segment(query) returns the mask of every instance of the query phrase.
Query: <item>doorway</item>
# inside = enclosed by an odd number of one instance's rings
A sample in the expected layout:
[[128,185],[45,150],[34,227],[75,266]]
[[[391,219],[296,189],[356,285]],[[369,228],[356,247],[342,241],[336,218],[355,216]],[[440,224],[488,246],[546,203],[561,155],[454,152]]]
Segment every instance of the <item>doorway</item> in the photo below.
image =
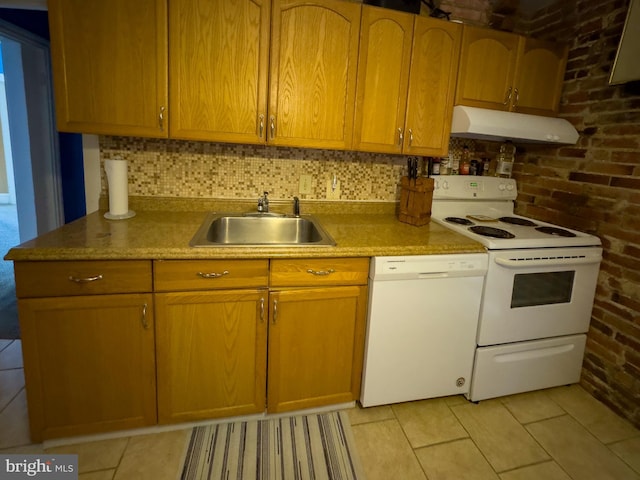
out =
[[[3,230],[0,241],[0,338],[19,338],[19,332],[15,299],[15,284],[11,262],[4,261],[3,257],[11,247],[61,226],[64,222],[58,139],[55,129],[49,46],[47,41],[0,19],[0,46],[6,93],[6,133],[2,138],[5,162],[4,170],[7,186],[6,196],[2,197],[6,202],[0,212],[0,226]],[[0,111],[3,102],[0,98]]]

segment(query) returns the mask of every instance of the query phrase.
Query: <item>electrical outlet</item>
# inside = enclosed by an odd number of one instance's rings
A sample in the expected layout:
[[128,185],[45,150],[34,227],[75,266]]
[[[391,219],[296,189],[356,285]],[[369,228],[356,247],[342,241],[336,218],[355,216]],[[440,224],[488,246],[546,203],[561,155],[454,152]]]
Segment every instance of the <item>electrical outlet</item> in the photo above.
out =
[[310,175],[301,175],[299,181],[299,193],[302,194],[308,194],[312,193],[312,176]]
[[326,188],[326,196],[327,200],[336,200],[340,199],[341,193],[340,181],[336,179],[335,185],[335,189],[334,186],[333,179],[329,178],[331,179],[327,179]]

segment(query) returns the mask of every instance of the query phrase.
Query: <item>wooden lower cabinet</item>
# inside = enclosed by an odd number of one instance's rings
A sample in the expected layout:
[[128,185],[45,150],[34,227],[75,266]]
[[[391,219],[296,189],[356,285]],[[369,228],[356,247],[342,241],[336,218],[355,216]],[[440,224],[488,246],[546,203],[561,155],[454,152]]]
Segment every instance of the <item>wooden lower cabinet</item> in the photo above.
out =
[[354,401],[359,397],[364,343],[367,291],[367,286],[339,286],[333,287],[290,289],[270,293],[269,346],[267,404],[269,412],[281,412]]
[[156,392],[153,300],[151,294],[120,294],[116,295],[101,295],[20,299],[18,303],[32,443],[39,443],[44,439],[142,427],[156,424]]
[[267,290],[222,290],[217,291],[182,292],[155,294],[156,310],[156,344],[158,396],[158,418],[160,423],[170,423],[264,412],[266,380]]

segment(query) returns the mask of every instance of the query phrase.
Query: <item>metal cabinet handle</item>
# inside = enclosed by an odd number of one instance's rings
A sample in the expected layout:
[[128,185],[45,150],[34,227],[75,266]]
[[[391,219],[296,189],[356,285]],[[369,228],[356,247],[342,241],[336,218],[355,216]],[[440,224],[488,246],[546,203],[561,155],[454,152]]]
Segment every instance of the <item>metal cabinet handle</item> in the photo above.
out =
[[262,298],[260,300],[260,322],[263,323],[264,321],[264,306],[265,300],[266,299]]
[[399,138],[399,140],[398,145],[402,146],[404,138],[403,128],[398,128]]
[[510,102],[512,97],[512,87],[510,86],[507,91],[503,105],[507,106]]
[[197,272],[197,276],[207,279],[213,279],[222,277],[229,274],[229,271],[226,271],[226,270],[221,273],[212,272],[210,273],[201,272]]
[[165,107],[163,106],[160,107],[159,118],[159,127],[162,132],[164,129],[164,117]]
[[272,140],[275,136],[275,116],[272,115],[270,118],[270,134]]
[[273,305],[273,324],[276,324],[277,320],[277,311],[278,301],[276,300],[274,300]]
[[103,279],[103,275],[99,274],[94,276],[88,277],[80,277],[70,276],[69,275],[68,280],[79,284],[84,283],[88,283],[96,281],[101,280]]
[[142,314],[141,321],[144,329],[148,330],[149,328],[149,324],[147,320],[147,305],[146,302],[143,306],[142,310]]
[[409,146],[412,146],[413,140],[413,134],[412,129],[407,130],[409,131]]
[[264,127],[264,114],[260,114],[259,117],[259,137],[261,138],[263,137]]
[[519,92],[518,88],[515,88],[514,90],[515,98],[513,103],[513,107],[517,107],[519,102]]
[[308,269],[307,272],[313,275],[320,276],[327,276],[333,273],[335,273],[335,270],[333,269],[329,269],[325,271],[316,271],[312,269]]

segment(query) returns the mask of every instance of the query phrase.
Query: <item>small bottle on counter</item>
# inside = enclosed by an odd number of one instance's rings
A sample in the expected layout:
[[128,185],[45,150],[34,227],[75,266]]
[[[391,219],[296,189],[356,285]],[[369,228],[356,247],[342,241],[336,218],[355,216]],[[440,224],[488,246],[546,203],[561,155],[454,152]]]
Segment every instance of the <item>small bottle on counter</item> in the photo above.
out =
[[449,157],[443,157],[442,159],[441,157],[440,168],[440,174],[443,175],[449,175],[450,173],[450,164]]
[[478,175],[478,160],[474,159],[470,161],[469,174],[470,175]]
[[441,173],[441,162],[439,158],[432,158],[431,161],[431,166],[432,166],[431,170],[431,174],[434,175],[440,175]]
[[459,168],[460,160],[457,154],[453,153],[451,153],[449,157],[450,159],[450,174],[453,175],[458,175],[459,173]]
[[471,154],[467,145],[466,144],[463,148],[459,166],[459,175],[469,175],[470,167],[470,158]]
[[510,178],[512,171],[515,155],[515,147],[511,141],[507,140],[500,146],[500,150],[498,156],[496,168],[495,176],[505,178]]
[[482,165],[479,169],[478,175],[489,176],[490,174],[490,163],[491,163],[489,158],[483,158],[482,161]]

